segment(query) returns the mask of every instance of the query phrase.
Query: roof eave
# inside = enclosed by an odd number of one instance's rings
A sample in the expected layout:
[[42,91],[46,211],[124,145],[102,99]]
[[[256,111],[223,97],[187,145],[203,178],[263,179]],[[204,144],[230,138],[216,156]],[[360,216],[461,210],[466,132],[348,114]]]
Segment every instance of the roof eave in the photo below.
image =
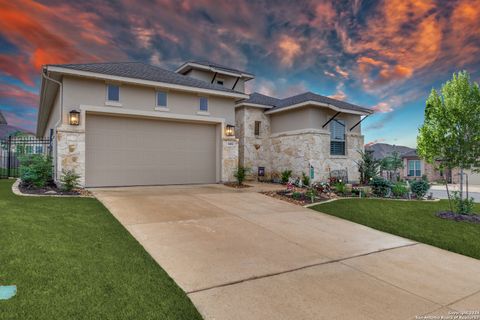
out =
[[270,105],[257,104],[253,103],[248,103],[240,102],[235,105],[235,108],[240,107],[245,107],[243,106],[250,107],[254,107],[259,108],[270,109],[274,107]]
[[308,101],[302,102],[300,103],[285,107],[281,107],[277,109],[269,110],[264,113],[268,114],[272,114],[295,109],[311,105],[315,106],[326,107],[338,112],[361,115],[369,115],[375,113],[372,111],[367,109],[363,110],[354,110],[342,108],[329,104],[319,102],[310,100]]
[[89,78],[105,80],[118,81],[126,83],[137,84],[178,90],[182,91],[207,94],[234,98],[245,99],[249,97],[248,95],[236,92],[225,91],[210,89],[200,88],[191,86],[175,84],[170,83],[127,77],[104,74],[87,71],[83,71],[72,69],[55,66],[47,66],[47,71],[56,72],[61,74],[85,77]]
[[252,74],[241,72],[236,73],[234,72],[229,72],[225,70],[222,70],[212,66],[208,66],[191,62],[186,62],[188,63],[185,63],[175,70],[176,73],[183,74],[187,73],[190,70],[195,68],[200,69],[207,71],[217,72],[216,73],[230,76],[235,77],[239,77],[244,79],[248,81],[255,78],[256,77]]

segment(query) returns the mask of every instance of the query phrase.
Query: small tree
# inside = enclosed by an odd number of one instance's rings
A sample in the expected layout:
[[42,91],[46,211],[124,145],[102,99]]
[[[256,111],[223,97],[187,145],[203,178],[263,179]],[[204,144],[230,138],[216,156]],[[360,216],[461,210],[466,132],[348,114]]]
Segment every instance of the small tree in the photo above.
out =
[[384,158],[380,161],[380,168],[382,171],[386,171],[390,173],[389,175],[390,179],[390,180],[394,180],[393,177],[395,177],[397,181],[398,180],[399,174],[398,175],[398,170],[404,168],[402,159],[397,151],[393,151],[390,155]]
[[359,152],[361,156],[361,161],[357,162],[358,168],[360,175],[360,182],[364,184],[368,184],[371,179],[378,175],[379,171],[379,161],[374,159],[372,150],[360,150]]
[[426,102],[425,117],[424,123],[419,129],[419,134],[417,138],[418,154],[429,163],[441,170],[445,169],[460,168],[460,188],[459,199],[463,202],[463,173],[465,169],[473,169],[480,166],[480,90],[477,83],[471,83],[468,72],[464,71],[453,75],[452,80],[446,82],[438,93],[433,88]]
[[242,185],[246,177],[246,176],[250,169],[242,166],[239,166],[234,173],[234,176],[237,180],[238,185]]

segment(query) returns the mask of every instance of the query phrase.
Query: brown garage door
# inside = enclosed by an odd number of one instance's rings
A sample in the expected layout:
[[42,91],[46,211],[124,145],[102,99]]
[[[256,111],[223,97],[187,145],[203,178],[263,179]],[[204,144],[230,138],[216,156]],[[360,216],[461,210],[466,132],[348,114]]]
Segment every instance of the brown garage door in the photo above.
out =
[[214,183],[216,179],[216,129],[215,125],[121,117],[102,115],[87,115],[86,126],[86,185],[90,187],[109,186],[182,184],[199,183]]

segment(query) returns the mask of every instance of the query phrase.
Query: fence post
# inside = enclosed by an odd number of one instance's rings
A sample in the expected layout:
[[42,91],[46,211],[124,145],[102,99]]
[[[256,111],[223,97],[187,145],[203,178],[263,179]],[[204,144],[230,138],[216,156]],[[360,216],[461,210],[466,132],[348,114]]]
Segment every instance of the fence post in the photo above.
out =
[[8,144],[7,161],[7,178],[9,178],[11,173],[10,171],[11,161],[11,151],[12,137],[11,134],[8,138]]

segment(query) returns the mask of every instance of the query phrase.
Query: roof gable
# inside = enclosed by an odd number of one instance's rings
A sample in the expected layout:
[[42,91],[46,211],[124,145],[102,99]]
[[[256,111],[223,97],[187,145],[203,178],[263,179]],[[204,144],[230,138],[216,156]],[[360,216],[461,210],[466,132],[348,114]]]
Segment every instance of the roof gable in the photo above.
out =
[[279,110],[300,104],[310,102],[317,102],[319,103],[333,106],[339,109],[349,110],[353,111],[366,113],[368,114],[373,113],[373,110],[355,105],[347,102],[334,99],[311,92],[307,92],[282,99],[278,99],[255,92],[251,94],[249,98],[240,101],[236,104],[256,104],[263,105],[267,107],[271,107],[270,112]]

